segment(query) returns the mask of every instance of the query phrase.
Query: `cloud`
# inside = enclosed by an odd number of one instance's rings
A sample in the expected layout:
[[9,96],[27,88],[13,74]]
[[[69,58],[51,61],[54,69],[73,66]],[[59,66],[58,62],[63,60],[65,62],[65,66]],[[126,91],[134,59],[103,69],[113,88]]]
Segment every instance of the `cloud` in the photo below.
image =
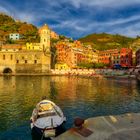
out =
[[[108,7],[116,7],[130,5],[136,4],[140,4],[140,1],[138,0],[132,0],[134,1],[128,0],[69,0],[67,1],[75,6],[75,7],[79,8],[79,7],[84,5],[85,6],[91,6],[89,7],[93,6]],[[60,0],[62,2],[65,0]]]
[[92,6],[96,7],[94,6],[103,7],[109,7],[113,8],[125,6],[136,4],[140,4],[140,1],[138,0],[58,0],[60,1],[54,0],[41,0],[43,1],[47,3],[47,4],[49,3],[51,5],[55,6],[59,6],[63,4],[70,4],[77,8],[81,8],[79,7],[83,6],[94,7]]
[[[70,20],[65,21],[60,23],[61,24],[54,25],[51,27],[57,30],[59,29],[64,30],[65,30],[69,29],[70,33],[68,36],[74,36],[72,37],[77,38],[77,36],[81,36],[86,35],[90,33],[108,32],[109,33],[118,33],[129,36],[133,36],[131,37],[138,35],[138,34],[140,30],[139,26],[138,26],[140,21],[140,17],[138,14],[137,16],[133,16],[128,18],[123,19],[123,18],[118,19],[114,20],[114,19],[107,21],[100,21],[102,22],[94,21],[94,22],[90,19],[82,20],[82,21],[78,19],[73,21],[72,19]],[[129,28],[130,26],[130,30]]]
[[35,24],[35,25],[40,26],[45,23],[48,23],[51,28],[60,34],[63,34],[67,36],[77,38],[87,34],[96,32],[96,33],[100,32],[119,33],[124,34],[130,36],[135,36],[139,33],[139,29],[138,25],[140,22],[140,14],[139,16],[140,8],[140,1],[138,0],[129,1],[129,0],[93,0],[35,0],[37,1],[31,0],[22,0],[22,2],[17,0],[15,0],[15,3],[11,2],[9,1],[11,0],[0,0],[1,5],[0,6],[0,11],[8,14],[20,20]]

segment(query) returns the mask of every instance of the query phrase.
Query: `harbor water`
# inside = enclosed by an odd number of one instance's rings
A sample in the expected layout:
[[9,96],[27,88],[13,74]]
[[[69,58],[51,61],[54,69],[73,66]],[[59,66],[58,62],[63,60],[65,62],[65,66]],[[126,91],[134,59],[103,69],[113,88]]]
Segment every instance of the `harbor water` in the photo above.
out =
[[136,80],[120,79],[91,78],[80,78],[76,77],[54,76],[12,76],[14,77],[6,76],[1,76],[0,79],[0,140],[32,140],[30,126],[30,118],[33,109],[37,103],[41,100],[42,96],[46,96],[50,100],[56,103],[63,111],[67,119],[67,121],[65,125],[67,129],[73,126],[73,122],[74,118],[79,117],[86,119],[92,117],[110,115],[116,115],[131,112],[140,112],[140,84]]

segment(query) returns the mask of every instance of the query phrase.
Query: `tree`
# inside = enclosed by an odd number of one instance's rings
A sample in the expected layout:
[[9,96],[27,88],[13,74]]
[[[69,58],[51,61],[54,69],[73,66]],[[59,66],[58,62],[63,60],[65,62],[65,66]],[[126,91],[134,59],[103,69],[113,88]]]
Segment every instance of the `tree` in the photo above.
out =
[[77,64],[78,67],[83,68],[89,68],[87,69],[92,68],[93,68],[94,64],[92,63],[85,62],[81,62]]

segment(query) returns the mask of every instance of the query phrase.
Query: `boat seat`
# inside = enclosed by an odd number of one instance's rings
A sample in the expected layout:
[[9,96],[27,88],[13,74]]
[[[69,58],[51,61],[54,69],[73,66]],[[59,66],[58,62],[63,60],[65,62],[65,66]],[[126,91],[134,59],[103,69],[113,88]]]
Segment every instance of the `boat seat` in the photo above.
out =
[[54,112],[48,112],[50,113],[38,114],[37,118],[40,118],[52,116],[56,116],[56,113]]
[[48,111],[52,110],[53,108],[53,106],[49,103],[47,104],[40,104],[39,107],[39,112]]

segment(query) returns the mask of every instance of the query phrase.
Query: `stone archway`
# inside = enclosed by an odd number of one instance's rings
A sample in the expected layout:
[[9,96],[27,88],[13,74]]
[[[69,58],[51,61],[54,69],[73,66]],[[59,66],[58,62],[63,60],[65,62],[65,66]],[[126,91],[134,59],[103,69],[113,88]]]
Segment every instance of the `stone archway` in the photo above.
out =
[[12,73],[12,69],[10,68],[6,68],[3,70],[3,74],[11,74]]

